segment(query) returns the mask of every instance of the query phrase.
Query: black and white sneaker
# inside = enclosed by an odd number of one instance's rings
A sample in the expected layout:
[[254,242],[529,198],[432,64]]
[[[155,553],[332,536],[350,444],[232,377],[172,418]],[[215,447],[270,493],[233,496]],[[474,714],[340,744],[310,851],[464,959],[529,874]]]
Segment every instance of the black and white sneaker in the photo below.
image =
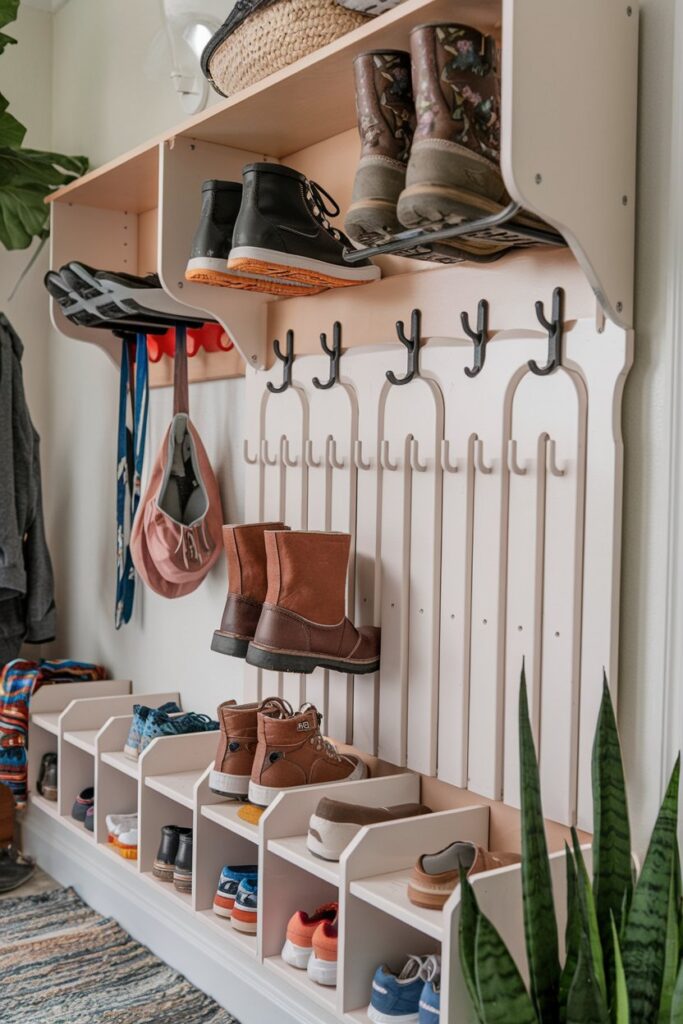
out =
[[344,250],[351,246],[349,239],[331,224],[329,218],[340,214],[339,206],[325,190],[294,169],[270,163],[254,163],[243,169],[244,188],[242,202],[233,235],[233,246],[227,263],[230,270],[279,279],[318,289],[354,286],[369,283],[380,278],[380,269],[368,260],[351,265],[344,260]]

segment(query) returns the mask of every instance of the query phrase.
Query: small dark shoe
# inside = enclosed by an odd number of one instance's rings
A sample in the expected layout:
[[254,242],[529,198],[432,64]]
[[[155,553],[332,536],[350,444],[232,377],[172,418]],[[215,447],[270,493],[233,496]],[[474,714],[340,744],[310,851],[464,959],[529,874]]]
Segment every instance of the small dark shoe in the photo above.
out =
[[174,879],[174,868],[178,852],[181,835],[191,835],[193,831],[189,828],[183,828],[173,825],[168,825],[161,828],[161,839],[159,849],[153,867],[153,876],[164,882],[172,883]]
[[73,805],[71,815],[73,819],[84,824],[85,822],[88,809],[94,807],[94,787],[88,787],[81,792],[76,799]]
[[94,806],[92,806],[87,809],[84,824],[85,829],[94,834],[94,827],[95,819],[94,815],[95,811]]
[[173,872],[173,882],[176,889],[182,893],[191,894],[192,888],[193,835],[191,829],[183,830],[179,838],[178,850]]
[[35,862],[31,859],[20,854],[12,847],[0,849],[0,893],[9,892],[19,887],[29,880],[34,873],[36,868]]
[[42,756],[37,785],[38,793],[46,799],[53,801],[57,800],[58,793],[57,782],[57,771],[58,763],[57,754],[53,752],[48,752]]

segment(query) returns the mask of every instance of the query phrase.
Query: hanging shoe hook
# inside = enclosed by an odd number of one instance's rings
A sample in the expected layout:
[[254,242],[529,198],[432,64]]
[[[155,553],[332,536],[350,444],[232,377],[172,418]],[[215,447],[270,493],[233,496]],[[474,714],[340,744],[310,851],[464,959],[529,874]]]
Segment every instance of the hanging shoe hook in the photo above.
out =
[[489,475],[493,473],[493,466],[485,463],[484,458],[484,450],[483,441],[477,438],[474,445],[475,463],[476,468],[482,475]]
[[474,344],[474,364],[472,368],[466,367],[464,371],[469,378],[474,378],[480,373],[484,366],[489,335],[489,303],[485,298],[478,303],[477,326],[477,331],[472,329],[468,312],[461,312],[461,323],[464,331]]
[[276,386],[271,382],[267,381],[267,387],[270,392],[274,394],[280,394],[286,391],[290,386],[292,382],[292,372],[294,357],[294,331],[288,330],[286,338],[286,354],[282,353],[280,342],[276,339],[273,343],[273,347],[276,358],[284,364],[283,371],[283,384]]
[[280,464],[289,468],[296,468],[299,464],[299,458],[291,458],[290,452],[289,441],[286,435],[282,435],[280,443]]
[[340,470],[345,467],[345,463],[344,459],[338,459],[337,452],[336,441],[332,435],[328,435],[326,442],[326,462],[329,468]]
[[442,438],[441,445],[441,456],[440,461],[441,467],[444,473],[455,473],[459,470],[457,458],[452,464],[450,460],[450,441]]
[[557,461],[557,448],[556,441],[546,437],[547,455],[547,467],[550,474],[556,477],[561,477],[565,476],[567,471],[566,466],[560,466]]
[[389,457],[389,441],[386,439],[381,441],[380,456],[380,464],[382,469],[386,471],[396,471],[398,468],[398,463],[392,462]]
[[398,339],[406,348],[408,356],[407,373],[403,378],[397,378],[393,371],[387,371],[386,375],[387,379],[392,385],[399,386],[410,383],[419,372],[419,352],[421,329],[421,313],[420,309],[413,309],[411,319],[411,335],[409,339],[405,333],[405,325],[403,321],[397,321],[396,328]]
[[410,465],[413,472],[421,473],[426,472],[429,464],[420,462],[418,454],[418,449],[419,447],[418,442],[412,435],[410,438]]
[[329,379],[323,383],[317,376],[312,379],[313,385],[318,389],[323,390],[327,390],[331,388],[339,382],[340,362],[342,351],[342,324],[338,321],[333,324],[333,344],[331,349],[327,342],[327,333],[320,333],[320,340],[321,346],[326,355],[330,358],[330,372]]
[[508,442],[508,469],[512,474],[522,476],[527,475],[528,471],[526,463],[522,465],[518,461],[518,444],[516,440],[510,439]]
[[262,439],[260,449],[261,461],[264,465],[271,466],[275,466],[277,463],[277,456],[269,457],[268,439]]
[[322,459],[315,459],[313,455],[313,443],[311,439],[305,441],[305,450],[304,461],[309,468],[320,467],[322,463]]
[[565,294],[564,289],[559,287],[554,290],[553,301],[552,322],[548,321],[545,315],[543,301],[537,301],[535,305],[536,314],[539,321],[548,334],[548,356],[546,365],[541,367],[535,360],[529,360],[528,365],[530,371],[537,375],[548,376],[562,365],[562,350],[564,327],[564,304]]
[[250,465],[254,465],[258,463],[259,459],[258,455],[252,457],[249,453],[249,443],[248,439],[244,439],[243,446],[243,457],[245,462]]
[[371,460],[364,461],[362,452],[363,450],[363,442],[358,438],[354,443],[354,464],[358,470],[368,470],[372,468],[372,464]]

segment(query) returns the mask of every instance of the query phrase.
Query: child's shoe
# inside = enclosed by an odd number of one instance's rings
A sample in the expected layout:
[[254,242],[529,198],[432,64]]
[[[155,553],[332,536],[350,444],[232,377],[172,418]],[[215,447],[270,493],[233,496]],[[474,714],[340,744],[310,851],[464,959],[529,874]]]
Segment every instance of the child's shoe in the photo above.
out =
[[[144,705],[136,704],[133,708],[133,717],[127,739],[124,748],[124,753],[132,759],[137,760],[140,752],[140,744],[144,728],[148,715],[152,709]],[[158,709],[158,710],[167,714],[179,713],[181,710],[175,702],[167,702]]]
[[230,919],[237,894],[241,882],[245,880],[256,883],[258,876],[258,865],[247,865],[234,867],[226,866],[222,869],[213,903],[213,911],[219,916]]
[[249,934],[256,934],[257,928],[258,900],[258,882],[245,879],[240,883],[231,913],[231,921],[233,928],[241,932]]
[[320,925],[325,921],[332,922],[336,919],[338,911],[338,903],[335,902],[318,907],[310,917],[305,911],[299,910],[289,920],[286,933],[286,941],[282,950],[282,959],[291,966],[300,969],[306,969],[313,952],[313,937]]
[[205,715],[191,712],[174,717],[163,711],[151,709],[146,719],[140,742],[139,753],[141,754],[155,738],[218,730],[219,726],[218,722]]
[[424,986],[422,972],[429,957],[410,955],[400,973],[395,973],[386,965],[378,967],[373,978],[371,1000],[367,1013],[368,1017],[377,1024],[390,1024],[395,1021],[399,1021],[403,1024],[418,1024],[420,999]]
[[337,982],[338,923],[336,916],[333,921],[323,920],[314,933],[312,942],[313,950],[307,966],[308,977],[317,984],[335,987]]

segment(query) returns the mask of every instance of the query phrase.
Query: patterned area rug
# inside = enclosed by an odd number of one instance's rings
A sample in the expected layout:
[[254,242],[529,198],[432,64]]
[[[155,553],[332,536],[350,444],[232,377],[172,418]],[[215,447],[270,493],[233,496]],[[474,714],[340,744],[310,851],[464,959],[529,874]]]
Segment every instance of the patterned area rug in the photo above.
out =
[[[131,937],[112,920],[100,916],[86,906],[72,890],[58,889],[51,893],[0,903],[0,1020],[5,1024],[90,1024],[105,1021],[109,1024],[238,1024],[234,1018]],[[43,927],[43,916],[50,925]]]

